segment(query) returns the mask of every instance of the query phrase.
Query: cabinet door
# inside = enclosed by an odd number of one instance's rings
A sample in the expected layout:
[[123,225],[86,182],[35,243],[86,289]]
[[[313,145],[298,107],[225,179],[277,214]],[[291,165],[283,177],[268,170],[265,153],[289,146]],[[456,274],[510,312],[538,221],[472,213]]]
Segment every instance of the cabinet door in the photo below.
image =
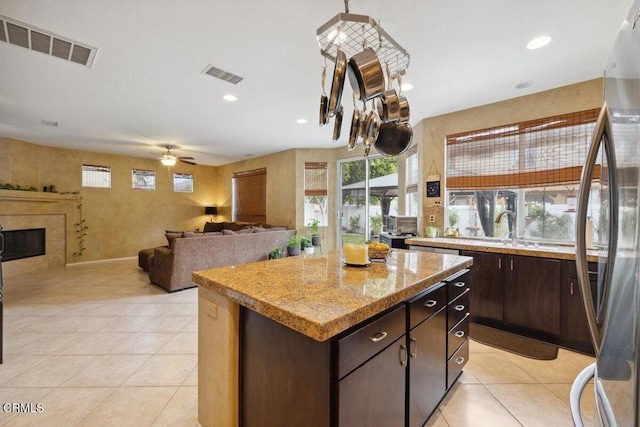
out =
[[[590,344],[591,338],[584,308],[581,292],[577,278],[568,278],[565,284],[565,288],[563,291],[564,307],[562,333],[562,337],[574,341]],[[595,301],[597,284],[596,280],[590,282],[593,302]]]
[[403,336],[363,365],[338,382],[338,415],[340,427],[371,427],[375,426],[386,427],[403,427],[405,422],[405,378],[408,355],[405,343],[406,335]]
[[507,256],[502,267],[506,269],[504,289],[504,322],[548,334],[560,335],[560,317],[561,261],[549,259],[531,257]]
[[410,355],[408,380],[409,384],[409,422],[409,426],[422,426],[429,416],[435,409],[446,392],[446,315],[447,311],[443,308],[437,313],[410,331],[410,338],[409,349]]
[[480,317],[499,321],[503,320],[503,260],[501,255],[492,253],[469,251],[462,251],[461,255],[473,257],[474,261],[470,273],[470,281],[473,287],[473,291],[470,296],[470,302],[472,318]]

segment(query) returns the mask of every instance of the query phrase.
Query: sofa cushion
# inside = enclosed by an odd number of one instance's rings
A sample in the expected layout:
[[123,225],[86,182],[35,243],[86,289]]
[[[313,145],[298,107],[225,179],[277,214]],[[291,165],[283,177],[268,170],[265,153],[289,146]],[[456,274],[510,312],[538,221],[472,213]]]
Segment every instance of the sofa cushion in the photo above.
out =
[[253,226],[252,228],[255,233],[261,232],[265,232],[268,230],[262,227],[257,226]]
[[223,222],[223,228],[226,229],[233,231],[238,231],[246,227],[248,225],[246,224],[241,224],[234,222]]
[[223,223],[210,222],[206,222],[204,228],[203,232],[221,232],[224,227],[223,228]]
[[178,238],[182,237],[183,232],[168,231],[164,234],[167,239],[169,247],[171,247],[173,242],[176,238]]
[[237,232],[227,229],[223,229],[222,232],[223,235],[235,235],[236,233]]
[[207,236],[211,236],[222,235],[224,234],[220,231],[216,232],[205,232],[203,233],[205,237]]
[[188,238],[197,237],[203,237],[204,235],[203,233],[197,232],[186,231],[182,233],[182,237]]

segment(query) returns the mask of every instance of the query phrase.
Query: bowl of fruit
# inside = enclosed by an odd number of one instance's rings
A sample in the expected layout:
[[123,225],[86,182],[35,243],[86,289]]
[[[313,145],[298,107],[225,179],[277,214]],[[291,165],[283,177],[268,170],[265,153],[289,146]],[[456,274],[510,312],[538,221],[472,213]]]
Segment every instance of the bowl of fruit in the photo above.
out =
[[388,256],[390,252],[389,246],[385,243],[377,242],[373,241],[368,244],[368,256],[371,261],[384,261]]

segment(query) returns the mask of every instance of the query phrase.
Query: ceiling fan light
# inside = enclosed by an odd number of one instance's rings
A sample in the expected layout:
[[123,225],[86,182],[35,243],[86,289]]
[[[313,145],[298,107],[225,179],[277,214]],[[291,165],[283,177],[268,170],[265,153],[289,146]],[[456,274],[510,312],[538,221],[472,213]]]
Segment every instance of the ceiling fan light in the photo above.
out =
[[163,156],[161,159],[161,163],[166,166],[174,166],[176,163],[177,159],[173,156]]

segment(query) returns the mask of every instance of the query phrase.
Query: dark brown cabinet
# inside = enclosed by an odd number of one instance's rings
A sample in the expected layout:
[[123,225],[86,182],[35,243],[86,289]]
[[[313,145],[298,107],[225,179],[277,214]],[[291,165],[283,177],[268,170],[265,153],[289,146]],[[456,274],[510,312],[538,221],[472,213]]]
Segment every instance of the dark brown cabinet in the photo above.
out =
[[560,334],[560,292],[562,275],[561,260],[519,256],[507,256],[504,268],[505,273],[504,290],[504,309],[503,314],[505,323],[556,336]]
[[447,318],[446,303],[446,284],[442,283],[439,288],[431,292],[424,294],[409,302],[409,323],[410,327],[408,348],[410,355],[407,379],[408,401],[408,423],[409,427],[422,426],[444,396],[447,390],[446,377],[446,361],[445,356],[447,343],[446,326]]
[[503,286],[503,272],[502,267],[504,255],[485,252],[469,251],[461,251],[461,255],[474,257],[474,264],[473,268],[470,272],[470,278],[473,284],[474,291],[470,298],[470,302],[473,307],[472,319],[477,317],[494,320],[500,322],[503,320],[503,305],[504,301]]
[[461,251],[461,255],[474,257],[474,267],[471,272],[474,290],[469,299],[473,308],[472,321],[495,327],[504,327],[511,330],[556,337],[560,335],[562,264],[561,260],[473,251]]
[[[574,262],[566,262],[566,278],[562,290],[561,336],[567,341],[567,345],[578,350],[593,354],[594,351],[588,326],[582,298],[582,294],[577,277],[576,267]],[[589,263],[588,267],[592,297],[595,305],[597,290],[597,263]]]
[[468,360],[469,354],[469,343],[468,339],[469,329],[470,307],[470,298],[472,294],[469,284],[471,279],[469,271],[464,274],[455,276],[448,281],[447,288],[448,299],[447,310],[447,350],[446,354],[447,366],[447,389],[451,388],[461,373]]

